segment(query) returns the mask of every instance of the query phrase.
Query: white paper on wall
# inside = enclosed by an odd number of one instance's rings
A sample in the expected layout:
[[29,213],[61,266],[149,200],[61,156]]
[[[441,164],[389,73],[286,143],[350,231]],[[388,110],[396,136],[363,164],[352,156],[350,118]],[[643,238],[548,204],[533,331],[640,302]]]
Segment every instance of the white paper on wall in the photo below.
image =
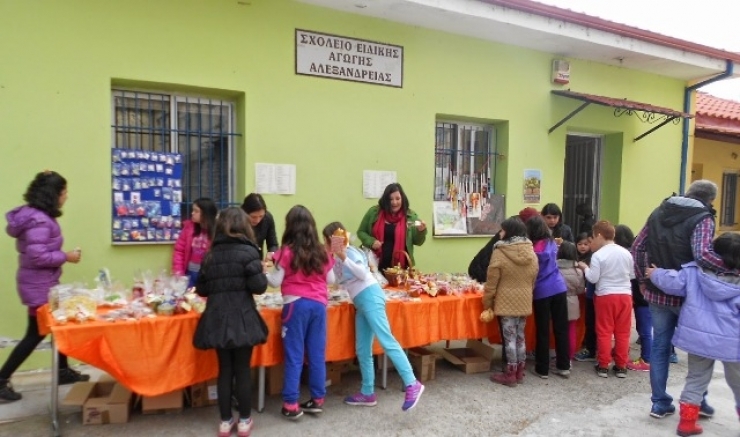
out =
[[387,185],[397,182],[397,175],[395,171],[385,171],[363,170],[363,196],[366,198],[380,198]]
[[255,163],[255,192],[262,194],[295,194],[296,190],[296,166],[291,164],[281,164]]

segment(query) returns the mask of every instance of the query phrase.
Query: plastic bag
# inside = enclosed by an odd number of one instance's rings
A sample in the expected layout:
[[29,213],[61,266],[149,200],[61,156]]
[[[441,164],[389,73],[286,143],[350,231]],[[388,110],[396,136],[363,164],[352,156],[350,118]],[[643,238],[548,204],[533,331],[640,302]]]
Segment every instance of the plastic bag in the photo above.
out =
[[378,266],[379,261],[377,256],[372,250],[365,247],[360,248],[365,254],[368,260],[368,264],[371,272],[381,287],[385,287],[388,285],[388,281],[383,274],[379,271]]

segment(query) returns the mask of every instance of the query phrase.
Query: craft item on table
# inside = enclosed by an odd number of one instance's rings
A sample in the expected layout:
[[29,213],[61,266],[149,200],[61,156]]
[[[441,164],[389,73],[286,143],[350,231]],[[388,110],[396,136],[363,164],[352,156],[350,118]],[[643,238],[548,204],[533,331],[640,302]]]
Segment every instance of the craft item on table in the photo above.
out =
[[50,294],[49,298],[51,310],[55,320],[61,323],[68,321],[73,321],[82,322],[95,319],[97,307],[96,291],[86,289],[80,284],[60,284],[50,289]]
[[330,290],[329,295],[329,305],[337,305],[343,303],[350,302],[351,300],[349,295],[348,290],[341,288],[334,290]]
[[255,295],[255,300],[259,308],[263,308],[277,309],[282,308],[283,304],[282,294],[277,290],[276,292],[267,292],[260,295]]

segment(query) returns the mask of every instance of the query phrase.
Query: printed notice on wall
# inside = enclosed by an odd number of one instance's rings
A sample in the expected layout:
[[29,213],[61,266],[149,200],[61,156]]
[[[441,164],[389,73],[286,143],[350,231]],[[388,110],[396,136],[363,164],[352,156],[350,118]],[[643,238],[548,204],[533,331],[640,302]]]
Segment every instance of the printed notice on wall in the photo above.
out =
[[295,33],[296,55],[296,74],[317,76],[341,80],[355,81],[401,88],[403,84],[403,47],[389,44],[345,37],[296,29]]
[[386,186],[397,181],[397,176],[395,171],[383,171],[363,170],[363,194],[365,198],[380,198],[385,190]]
[[296,166],[291,164],[279,164],[255,163],[255,192],[262,194],[282,194],[291,195],[296,193]]

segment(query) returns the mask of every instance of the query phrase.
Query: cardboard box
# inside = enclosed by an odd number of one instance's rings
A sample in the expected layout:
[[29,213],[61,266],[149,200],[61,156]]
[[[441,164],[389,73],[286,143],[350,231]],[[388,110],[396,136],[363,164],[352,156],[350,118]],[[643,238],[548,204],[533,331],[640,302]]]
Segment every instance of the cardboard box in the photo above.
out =
[[[325,374],[325,386],[337,385],[341,383],[341,375],[351,370],[352,370],[352,364],[353,360],[345,360],[326,363]],[[309,370],[307,365],[304,365],[303,371],[301,377],[301,381],[304,385],[309,383]]]
[[352,367],[353,360],[345,360],[333,362],[326,362],[326,386],[335,385],[339,385],[341,382],[341,375],[350,371]]
[[[284,364],[279,364],[274,366],[266,368],[265,371],[265,388],[266,394],[270,396],[280,394],[282,391],[284,375]],[[256,369],[251,372],[253,373],[257,373]]]
[[494,351],[493,347],[476,340],[467,340],[465,348],[444,348],[437,351],[444,359],[459,368],[466,373],[473,373],[486,372],[490,370],[490,366],[493,359]]
[[434,380],[436,375],[436,363],[437,355],[433,352],[423,348],[413,348],[408,350],[408,357],[415,374],[420,381]]
[[120,384],[107,377],[95,382],[82,382],[74,384],[63,401],[62,405],[82,406],[82,424],[91,425],[113,423],[124,423],[128,422],[132,393]]
[[182,411],[183,407],[183,392],[180,388],[179,390],[156,396],[142,396],[142,414],[161,414],[178,413]]
[[201,407],[215,405],[218,403],[217,388],[217,379],[212,379],[190,386],[189,389],[190,403],[191,407]]

